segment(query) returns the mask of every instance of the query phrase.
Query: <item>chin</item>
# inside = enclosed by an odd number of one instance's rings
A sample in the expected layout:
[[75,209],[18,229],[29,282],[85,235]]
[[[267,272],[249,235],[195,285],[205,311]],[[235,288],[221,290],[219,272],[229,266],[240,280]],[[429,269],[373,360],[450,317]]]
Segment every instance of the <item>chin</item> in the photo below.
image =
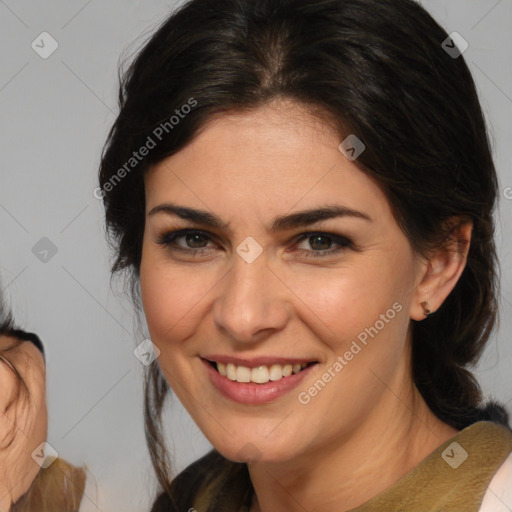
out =
[[271,463],[284,462],[293,458],[297,455],[295,442],[291,445],[279,446],[274,439],[262,439],[256,436],[252,441],[249,435],[243,440],[236,440],[230,439],[224,444],[213,445],[217,451],[230,461],[242,463],[251,463],[266,462]]

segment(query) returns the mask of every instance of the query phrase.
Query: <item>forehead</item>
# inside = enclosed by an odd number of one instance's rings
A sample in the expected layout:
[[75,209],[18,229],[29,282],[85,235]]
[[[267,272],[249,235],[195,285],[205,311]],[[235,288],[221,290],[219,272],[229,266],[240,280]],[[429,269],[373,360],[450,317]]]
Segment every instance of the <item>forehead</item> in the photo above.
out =
[[0,350],[5,350],[22,342],[22,340],[21,340],[16,337],[11,336],[2,334],[1,336],[0,334]]
[[339,151],[340,138],[332,124],[293,102],[282,102],[264,106],[252,111],[217,114],[206,123],[191,143],[175,154],[154,166],[145,176],[147,210],[170,198],[183,200],[191,206],[214,209],[219,212],[230,207],[240,211],[278,214],[291,209],[304,209],[327,203],[339,203],[358,210],[363,203],[378,217],[388,217],[390,210],[385,197],[376,182],[358,168],[355,162],[348,159]]

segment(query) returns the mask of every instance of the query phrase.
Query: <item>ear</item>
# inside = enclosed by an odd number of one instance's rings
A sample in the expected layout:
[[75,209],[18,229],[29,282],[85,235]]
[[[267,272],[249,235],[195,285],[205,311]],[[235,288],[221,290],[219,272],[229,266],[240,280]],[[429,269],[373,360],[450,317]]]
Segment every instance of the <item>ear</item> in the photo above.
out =
[[436,250],[427,258],[422,260],[418,268],[418,275],[419,283],[414,292],[410,312],[410,318],[420,321],[426,318],[425,312],[422,303],[433,313],[440,307],[457,283],[465,267],[471,239],[472,227],[472,221],[465,218],[453,217],[448,222],[449,229],[447,239],[443,246]]

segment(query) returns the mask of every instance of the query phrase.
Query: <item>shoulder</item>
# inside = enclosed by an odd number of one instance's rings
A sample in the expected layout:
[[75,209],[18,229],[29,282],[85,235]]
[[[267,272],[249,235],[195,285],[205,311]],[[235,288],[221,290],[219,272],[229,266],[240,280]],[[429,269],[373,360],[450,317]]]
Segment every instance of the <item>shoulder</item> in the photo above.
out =
[[221,499],[224,508],[228,502],[238,503],[242,497],[241,493],[248,490],[250,481],[246,465],[228,460],[217,451],[213,449],[202,457],[189,465],[171,481],[171,497],[164,491],[157,498],[152,508],[151,512],[182,510],[196,510],[200,512],[206,511],[210,505],[215,507],[211,510],[217,510],[214,504]]
[[512,508],[512,453],[510,453],[498,470],[491,481],[484,496],[479,512],[509,512]]
[[190,504],[195,502],[198,495],[201,495],[205,489],[209,487],[213,481],[221,475],[225,467],[225,460],[214,448],[207,453],[189,465],[177,475],[173,479],[170,486],[171,494],[164,491],[159,494],[152,507],[151,512],[182,510],[189,510]]

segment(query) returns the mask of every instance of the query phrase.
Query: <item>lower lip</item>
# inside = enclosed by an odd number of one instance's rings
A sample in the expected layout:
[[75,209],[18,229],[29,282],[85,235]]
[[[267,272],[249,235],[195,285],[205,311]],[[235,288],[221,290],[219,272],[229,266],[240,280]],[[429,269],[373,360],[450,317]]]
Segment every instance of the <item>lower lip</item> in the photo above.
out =
[[297,373],[281,379],[277,381],[270,381],[264,384],[248,383],[240,383],[223,376],[206,360],[202,359],[203,363],[206,367],[210,381],[222,395],[238,403],[253,404],[263,404],[273,401],[289,392],[299,384],[316,364],[308,367]]

